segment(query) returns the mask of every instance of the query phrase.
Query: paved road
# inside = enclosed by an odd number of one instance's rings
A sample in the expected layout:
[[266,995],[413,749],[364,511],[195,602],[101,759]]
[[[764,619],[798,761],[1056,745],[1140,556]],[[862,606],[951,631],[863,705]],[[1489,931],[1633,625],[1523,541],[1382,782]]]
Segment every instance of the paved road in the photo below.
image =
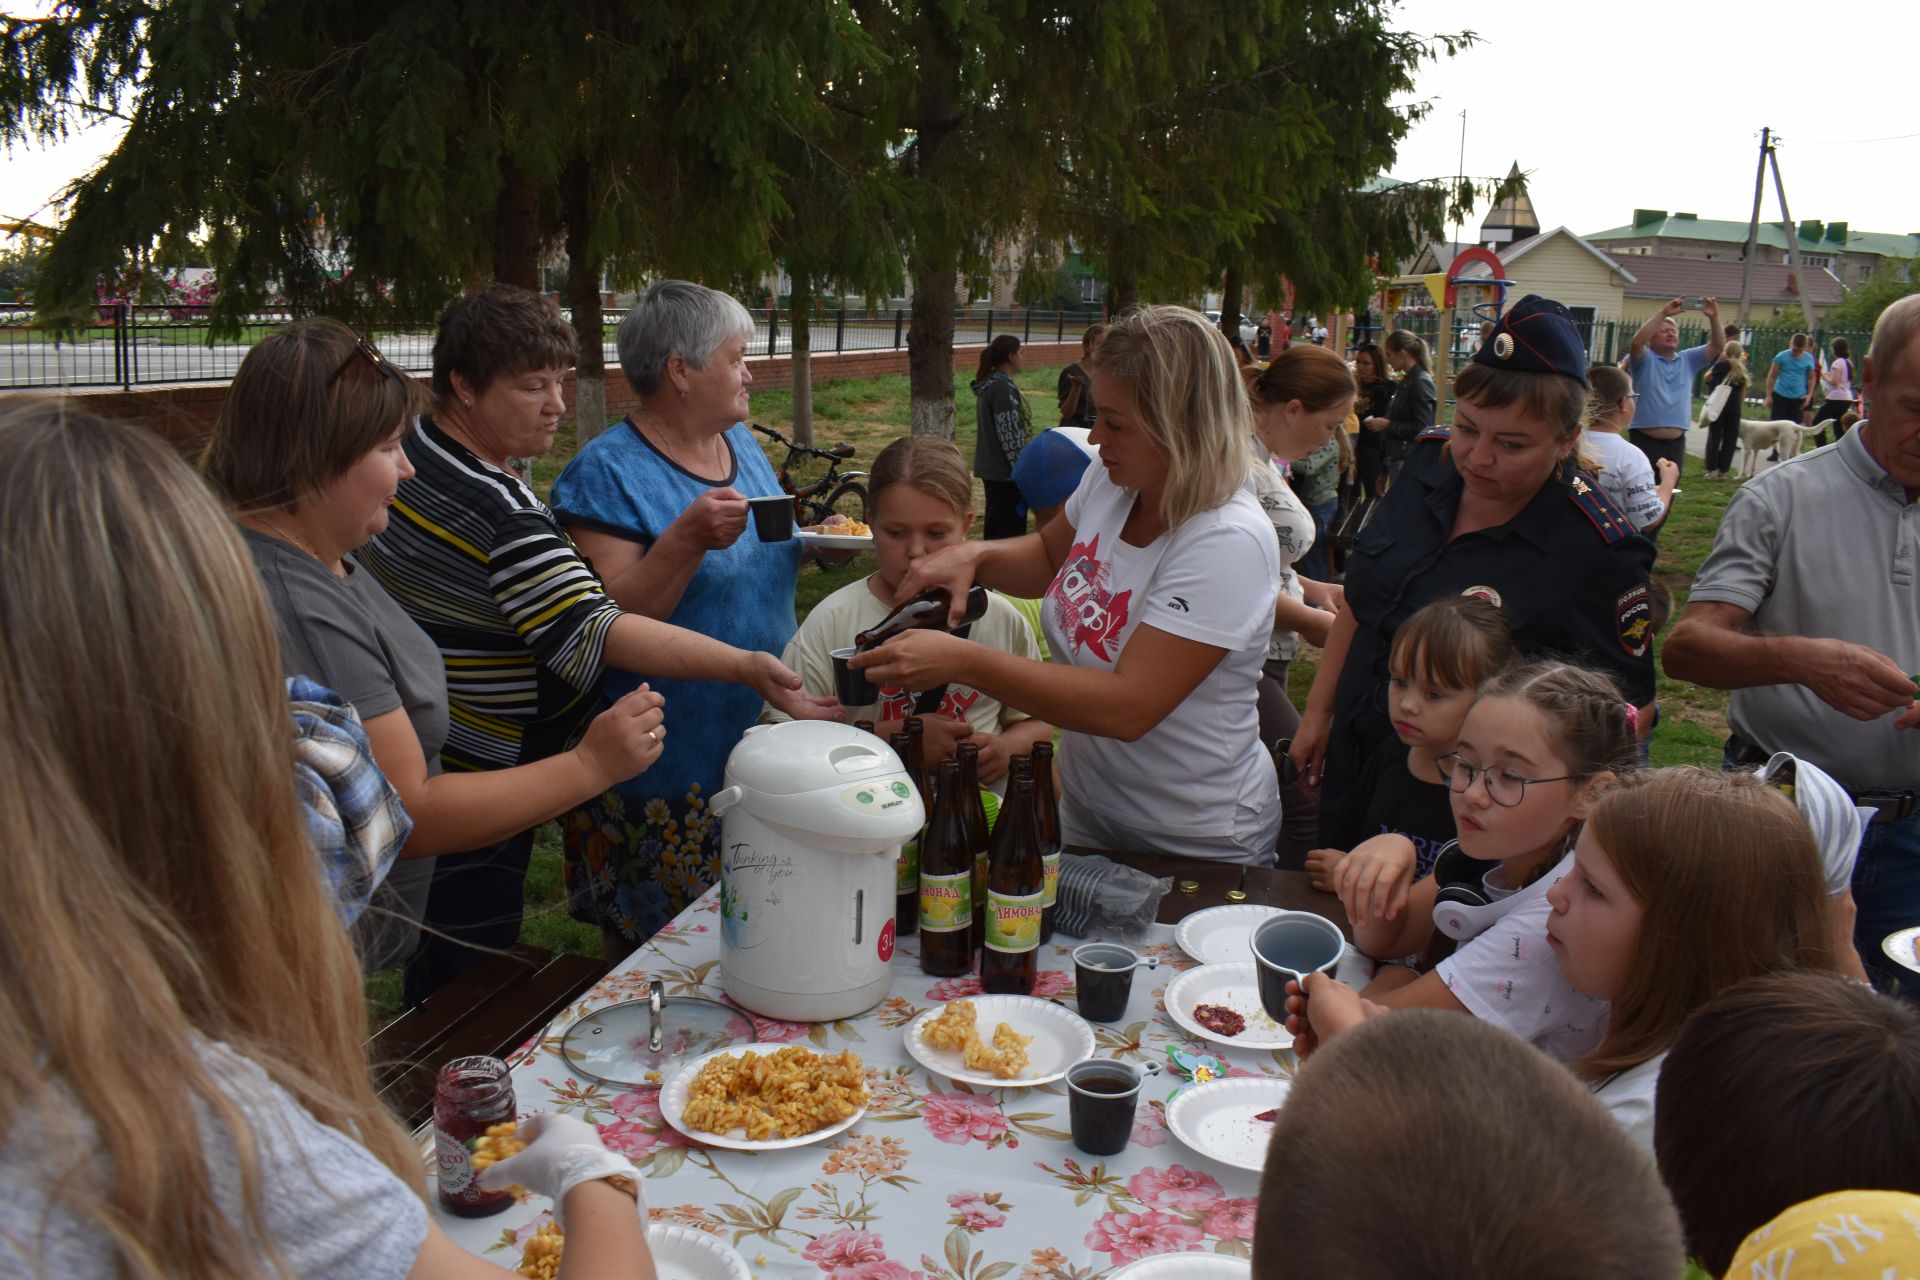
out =
[[[62,344],[0,341],[0,391],[11,388],[118,385],[126,375],[116,368],[114,344],[108,339]],[[247,344],[225,343],[210,346],[145,338],[136,340],[131,350],[134,384],[229,380],[249,349]],[[412,333],[380,337],[381,350],[399,367],[422,373],[431,370],[431,334]],[[844,351],[894,349],[895,325],[890,317],[848,322],[841,338]],[[957,347],[978,347],[988,342],[987,326],[982,322],[957,326],[954,340]],[[835,351],[836,328],[830,319],[813,327],[810,344],[816,355]],[[1059,326],[1051,316],[1036,316],[1032,340],[1054,342]],[[791,333],[782,323],[772,354],[791,353]],[[770,353],[764,327],[749,348],[749,356],[764,357]],[[617,352],[610,341],[603,346],[608,367],[617,367]],[[1069,319],[1066,330],[1070,340],[1076,337],[1086,321]],[[1003,318],[996,318],[995,333],[1008,331]],[[971,360],[957,362],[970,371]]]

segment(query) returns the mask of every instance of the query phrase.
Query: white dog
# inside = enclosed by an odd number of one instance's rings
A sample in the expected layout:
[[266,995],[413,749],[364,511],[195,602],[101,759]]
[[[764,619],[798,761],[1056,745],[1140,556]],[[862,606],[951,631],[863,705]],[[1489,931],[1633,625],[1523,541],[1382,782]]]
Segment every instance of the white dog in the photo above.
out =
[[1755,474],[1760,457],[1764,452],[1775,449],[1779,451],[1781,462],[1794,457],[1804,439],[1821,431],[1829,424],[1809,426],[1788,420],[1743,420],[1739,424],[1742,449],[1741,475],[1745,478]]

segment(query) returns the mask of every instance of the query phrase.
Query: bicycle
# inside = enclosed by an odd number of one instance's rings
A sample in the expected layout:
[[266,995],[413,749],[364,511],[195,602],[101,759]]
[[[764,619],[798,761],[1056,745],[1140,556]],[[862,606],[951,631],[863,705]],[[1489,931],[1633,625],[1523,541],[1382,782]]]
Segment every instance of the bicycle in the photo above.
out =
[[[819,525],[835,513],[867,524],[869,507],[868,490],[862,482],[869,473],[863,470],[839,471],[839,463],[855,456],[854,445],[840,443],[821,449],[797,443],[775,430],[751,423],[751,429],[786,447],[787,455],[777,471],[782,489],[794,497],[797,524],[802,527]],[[790,475],[796,463],[809,458],[823,459],[827,464],[826,472],[816,482],[796,487]]]

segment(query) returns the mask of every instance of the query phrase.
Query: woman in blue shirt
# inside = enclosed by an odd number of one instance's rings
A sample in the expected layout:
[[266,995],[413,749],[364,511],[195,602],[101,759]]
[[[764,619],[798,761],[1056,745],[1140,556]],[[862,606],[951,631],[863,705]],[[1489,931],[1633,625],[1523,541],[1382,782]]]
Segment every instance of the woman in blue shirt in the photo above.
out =
[[1808,349],[1808,334],[1795,332],[1792,336],[1790,348],[1779,352],[1773,358],[1768,373],[1766,391],[1772,419],[1800,423],[1811,401],[1812,376],[1818,369],[1817,359]]
[[[616,340],[622,371],[641,398],[638,409],[584,446],[552,486],[553,510],[619,606],[749,649],[782,652],[795,629],[794,585],[802,543],[762,541],[747,531],[750,498],[782,493],[775,473],[744,423],[752,378],[744,360],[754,322],[737,300],[697,284],[669,279],[653,285],[621,322]],[[609,668],[602,682],[602,695],[615,700],[644,681],[666,698],[667,751],[646,773],[615,787],[563,818],[566,878],[574,916],[602,927],[610,952],[625,953],[701,895],[719,876],[719,823],[707,812],[707,799],[721,786],[727,755],[762,707],[752,688],[706,681],[670,680]]]

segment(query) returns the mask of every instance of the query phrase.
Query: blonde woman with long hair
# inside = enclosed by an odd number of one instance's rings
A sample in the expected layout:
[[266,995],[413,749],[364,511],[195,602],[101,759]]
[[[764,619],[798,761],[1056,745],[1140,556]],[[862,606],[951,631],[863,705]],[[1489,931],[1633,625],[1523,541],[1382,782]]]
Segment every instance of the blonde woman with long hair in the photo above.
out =
[[1054,663],[1034,662],[931,630],[902,635],[855,661],[880,685],[923,690],[949,681],[965,684],[1067,730],[1061,764],[1063,832],[1070,843],[1168,853],[1270,866],[1281,815],[1275,768],[1259,741],[1255,693],[1274,620],[1280,568],[1274,529],[1254,496],[1250,476],[1251,407],[1227,341],[1204,317],[1186,308],[1163,306],[1133,310],[1112,323],[1088,361],[1097,416],[1090,439],[1101,453],[1061,512],[1038,533],[990,542],[966,542],[915,561],[899,587],[899,599],[942,585],[958,603],[975,580],[1017,596],[1044,596],[1043,621]]
[[[157,436],[35,400],[0,409],[0,575],[0,629],[8,638],[0,679],[0,846],[7,850],[9,890],[0,903],[0,944],[7,970],[0,1010],[0,1273],[56,1277],[473,1277],[508,1274],[456,1247],[433,1222],[425,1204],[421,1154],[377,1100],[363,1054],[361,972],[333,912],[292,784],[293,736],[273,625],[253,564],[220,504]],[[565,1275],[652,1277],[637,1199],[608,1179],[632,1167],[601,1149],[590,1127],[546,1116],[528,1153],[499,1167],[531,1190],[557,1194],[573,1230]]]

